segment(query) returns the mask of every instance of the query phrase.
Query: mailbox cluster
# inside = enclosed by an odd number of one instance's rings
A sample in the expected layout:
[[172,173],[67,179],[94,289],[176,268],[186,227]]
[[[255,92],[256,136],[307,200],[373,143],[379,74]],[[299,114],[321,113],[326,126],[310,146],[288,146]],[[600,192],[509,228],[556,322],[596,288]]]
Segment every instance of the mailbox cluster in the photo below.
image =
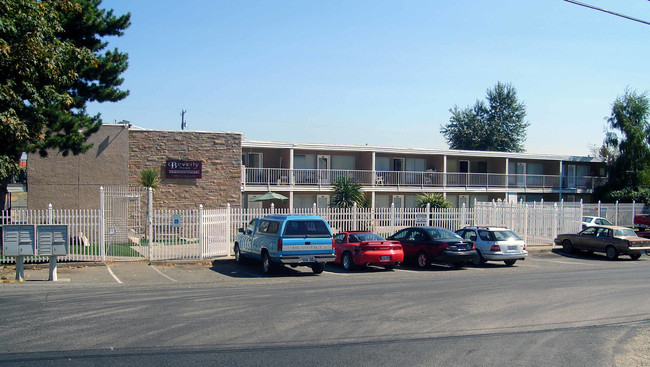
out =
[[67,256],[69,251],[68,234],[68,225],[4,225],[2,229],[3,243],[3,247],[2,252],[4,256]]

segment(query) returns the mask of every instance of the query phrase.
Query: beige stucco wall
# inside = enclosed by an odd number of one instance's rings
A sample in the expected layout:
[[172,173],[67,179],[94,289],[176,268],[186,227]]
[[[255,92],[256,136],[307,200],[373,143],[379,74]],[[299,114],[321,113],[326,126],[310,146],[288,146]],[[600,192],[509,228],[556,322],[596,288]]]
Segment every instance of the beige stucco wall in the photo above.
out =
[[[132,130],[129,133],[129,151],[128,184],[134,186],[138,185],[139,172],[146,168],[155,168],[160,170],[162,182],[154,194],[154,207],[169,209],[196,209],[202,203],[205,209],[216,208],[225,208],[228,203],[233,207],[240,207],[242,137],[241,133],[224,133],[185,131]],[[202,161],[202,179],[175,179],[165,177],[165,165],[167,160]]]
[[58,151],[50,151],[47,157],[40,157],[37,153],[28,155],[28,193],[27,204],[29,209],[46,209],[50,202],[55,209],[88,209],[99,208],[99,186],[118,185],[126,185],[128,168],[128,129],[121,125],[104,125],[99,131],[91,136],[88,141],[93,143],[93,147],[85,153],[76,156],[69,154],[66,158]]

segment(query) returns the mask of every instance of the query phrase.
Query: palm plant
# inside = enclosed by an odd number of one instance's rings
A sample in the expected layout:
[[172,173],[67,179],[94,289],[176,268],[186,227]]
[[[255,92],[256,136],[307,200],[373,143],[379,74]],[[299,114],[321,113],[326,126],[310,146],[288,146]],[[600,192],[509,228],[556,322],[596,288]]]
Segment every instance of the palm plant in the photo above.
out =
[[331,196],[330,205],[331,207],[346,208],[354,207],[355,202],[358,207],[363,207],[366,202],[366,198],[364,194],[361,190],[361,185],[355,182],[351,178],[343,177],[336,180],[333,185],[333,193]]
[[156,190],[160,182],[159,173],[158,169],[152,168],[148,168],[140,171],[139,174],[139,183],[143,186],[147,188],[152,188],[152,190]]
[[437,193],[425,193],[417,196],[416,203],[417,207],[423,208],[430,204],[430,208],[451,208],[452,205],[451,202],[444,198],[443,194]]

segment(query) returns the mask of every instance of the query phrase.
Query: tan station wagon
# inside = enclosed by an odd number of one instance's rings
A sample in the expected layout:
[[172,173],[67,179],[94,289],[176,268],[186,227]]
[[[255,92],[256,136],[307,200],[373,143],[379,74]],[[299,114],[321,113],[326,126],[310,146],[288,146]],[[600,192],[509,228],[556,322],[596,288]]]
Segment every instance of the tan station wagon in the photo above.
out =
[[614,226],[591,226],[583,230],[577,234],[561,234],[556,237],[554,241],[556,245],[562,245],[564,253],[571,253],[577,250],[582,250],[590,252],[604,252],[608,259],[614,260],[620,255],[628,255],[634,260],[638,260],[643,253],[650,254],[650,239],[638,237],[632,229],[626,227]]

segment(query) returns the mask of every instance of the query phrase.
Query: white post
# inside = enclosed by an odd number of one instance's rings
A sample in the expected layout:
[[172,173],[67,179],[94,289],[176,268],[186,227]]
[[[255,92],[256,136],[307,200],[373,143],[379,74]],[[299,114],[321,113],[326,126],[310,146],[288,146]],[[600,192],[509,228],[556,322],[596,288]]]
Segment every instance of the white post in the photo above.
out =
[[601,217],[601,202],[599,199],[598,204],[597,211],[598,209],[598,214],[597,216]]
[[100,259],[103,263],[105,260],[105,256],[106,252],[105,245],[105,197],[104,188],[100,186],[100,210],[99,217],[100,215],[99,230],[100,233],[99,238],[99,243]]
[[199,243],[200,253],[199,255],[200,259],[203,259],[203,255],[205,251],[207,246],[206,242],[203,219],[204,219],[203,214],[203,206],[201,203],[199,206]]
[[431,213],[431,204],[429,203],[427,203],[426,206],[427,226],[429,226],[431,225],[430,221]]
[[461,228],[465,227],[466,225],[466,207],[465,203],[463,203],[461,209]]
[[317,215],[317,204],[315,203],[313,203],[313,215]]
[[615,215],[616,213],[615,220],[615,225],[618,226],[619,208],[619,201],[617,200],[615,204]]
[[50,268],[49,271],[49,281],[58,281],[57,270],[57,256],[50,256],[49,259]]
[[[635,211],[635,200],[633,200],[632,205],[633,203],[632,208],[632,221],[634,221]],[[632,222],[632,227],[634,227],[634,222]]]
[[558,237],[557,236],[558,220],[558,208],[557,203],[554,203],[554,207],[553,224],[552,231],[553,229],[552,236],[554,238]]
[[524,223],[523,228],[524,226],[524,231],[523,235],[526,243],[530,246],[530,241],[528,237],[528,204],[525,204],[524,207]]
[[390,223],[391,233],[395,233],[395,207],[394,203],[395,202],[391,203],[390,212]]
[[275,208],[274,203],[271,203],[270,212],[271,216],[272,215],[274,214],[274,210]]
[[358,218],[358,209],[356,201],[353,205],[353,218],[352,230],[354,231],[358,230],[358,224],[357,226]]
[[24,281],[24,256],[17,256],[16,259],[16,280],[20,282]]
[[227,208],[226,229],[226,240],[228,244],[228,255],[231,256],[233,255],[232,250],[233,252],[233,246],[230,246],[231,238],[231,224],[232,226],[231,219],[232,216],[231,211],[231,207],[230,203],[227,203]]
[[152,195],[153,191],[150,186],[148,189],[148,207],[147,211],[148,219],[148,238],[149,256],[149,260],[152,261],[153,259],[153,210]]
[[48,219],[48,224],[53,224],[53,207],[51,203],[49,203],[48,206],[48,216],[47,221]]

